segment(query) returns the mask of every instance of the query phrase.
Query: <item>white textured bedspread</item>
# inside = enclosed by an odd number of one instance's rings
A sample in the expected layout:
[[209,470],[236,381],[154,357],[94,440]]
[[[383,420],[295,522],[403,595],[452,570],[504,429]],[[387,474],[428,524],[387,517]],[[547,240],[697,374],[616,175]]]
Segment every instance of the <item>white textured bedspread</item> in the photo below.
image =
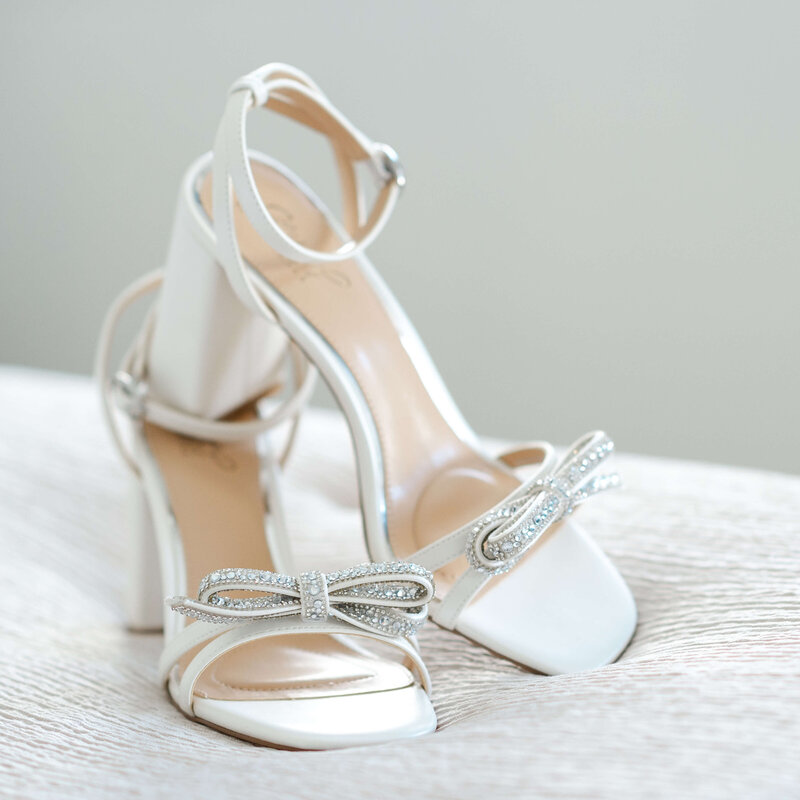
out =
[[[93,390],[88,379],[9,369],[0,374],[0,797],[148,797],[205,798],[481,798],[800,798],[800,477],[625,455],[618,458],[628,489],[588,504],[579,514],[624,573],[639,603],[640,621],[634,641],[616,665],[558,678],[531,674],[430,623],[420,637],[434,683],[440,730],[422,739],[348,751],[297,753],[259,748],[187,721],[169,704],[155,677],[161,636],[128,633],[122,625],[124,471],[101,424]],[[288,509],[300,553],[314,550],[314,563],[347,564],[363,556],[350,448],[344,423],[331,412],[309,412],[288,475]]]

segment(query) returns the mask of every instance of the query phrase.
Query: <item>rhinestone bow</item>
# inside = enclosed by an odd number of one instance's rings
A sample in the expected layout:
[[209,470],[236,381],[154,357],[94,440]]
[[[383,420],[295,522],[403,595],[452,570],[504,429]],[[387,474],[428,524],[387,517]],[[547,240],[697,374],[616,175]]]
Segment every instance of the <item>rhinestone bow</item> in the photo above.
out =
[[[167,603],[173,610],[190,617],[213,623],[243,622],[292,616],[297,616],[304,621],[322,621],[329,618],[336,618],[368,631],[389,636],[412,636],[427,618],[427,605],[434,593],[433,575],[421,566],[405,562],[364,563],[344,570],[325,573],[315,571],[305,572],[296,577],[268,571],[238,568],[217,570],[205,576],[201,581],[197,599],[182,597],[168,598]],[[258,593],[252,597],[240,597],[241,593]]]
[[614,450],[614,444],[604,432],[597,431],[581,438],[571,447],[566,456],[551,469],[545,465],[536,477],[527,482],[474,524],[467,541],[466,555],[471,565],[479,571],[494,575],[508,571],[527,552],[546,530],[572,512],[576,506],[598,493],[622,485],[618,473],[590,476],[596,469]]

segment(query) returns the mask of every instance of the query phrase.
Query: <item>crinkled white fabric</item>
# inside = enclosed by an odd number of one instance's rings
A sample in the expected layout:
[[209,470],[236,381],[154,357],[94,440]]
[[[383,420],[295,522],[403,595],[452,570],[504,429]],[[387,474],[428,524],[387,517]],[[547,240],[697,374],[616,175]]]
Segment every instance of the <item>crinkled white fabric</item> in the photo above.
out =
[[[800,477],[624,455],[617,461],[629,488],[579,510],[580,516],[620,568],[636,596],[641,620],[632,644],[617,664],[582,674],[548,677],[530,674],[431,624],[420,635],[423,653],[432,674],[440,730],[430,737],[347,751],[294,753],[256,747],[187,721],[169,703],[155,679],[161,636],[127,633],[122,624],[124,470],[103,429],[96,394],[87,379],[6,368],[0,376],[0,796],[32,798],[140,797],[443,798],[533,797],[584,798],[784,798],[800,796]],[[301,566],[344,567],[363,556],[351,453],[345,426],[332,412],[310,411],[301,426],[298,450],[289,466],[287,503],[293,534],[302,555]]]

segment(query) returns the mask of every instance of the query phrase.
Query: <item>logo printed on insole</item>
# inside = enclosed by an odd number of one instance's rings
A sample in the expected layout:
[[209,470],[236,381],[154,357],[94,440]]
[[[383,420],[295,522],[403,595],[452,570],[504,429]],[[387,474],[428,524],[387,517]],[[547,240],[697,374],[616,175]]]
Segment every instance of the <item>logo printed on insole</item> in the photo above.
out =
[[227,472],[235,472],[238,468],[238,463],[236,459],[227,447],[221,443],[204,441],[181,436],[180,441],[181,451],[184,456],[210,460],[221,470]]
[[[286,257],[276,253],[276,257],[265,264],[268,269],[284,271],[290,275],[292,279],[302,282],[314,279],[322,279],[340,288],[347,288],[351,286],[351,281],[344,271],[335,264],[310,264],[293,261]],[[280,228],[289,236],[303,246],[314,248],[316,244],[308,234],[308,230],[301,229],[291,211],[278,204],[270,203],[267,208]]]

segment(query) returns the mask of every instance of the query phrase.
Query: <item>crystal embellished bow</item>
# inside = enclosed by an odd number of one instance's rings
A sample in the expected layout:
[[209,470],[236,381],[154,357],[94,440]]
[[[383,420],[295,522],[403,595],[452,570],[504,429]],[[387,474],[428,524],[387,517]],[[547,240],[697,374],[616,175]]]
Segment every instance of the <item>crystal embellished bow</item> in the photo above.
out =
[[[267,571],[237,568],[217,570],[205,576],[200,584],[197,600],[184,597],[169,598],[166,604],[181,614],[212,623],[242,622],[292,616],[297,616],[306,621],[322,621],[329,618],[336,618],[368,631],[390,636],[412,636],[427,618],[427,605],[434,593],[433,576],[429,571],[415,564],[404,562],[364,563],[351,568],[325,574],[317,571],[305,572],[296,577]],[[230,596],[231,592],[258,593],[253,597]]]
[[536,477],[523,484],[500,504],[473,524],[467,542],[467,557],[472,566],[481,572],[499,574],[508,571],[541,536],[547,529],[573,511],[575,507],[599,492],[620,486],[622,481],[616,472],[591,477],[591,473],[614,451],[614,444],[604,432],[597,431],[581,438],[571,447],[566,456],[551,469],[545,464]]

